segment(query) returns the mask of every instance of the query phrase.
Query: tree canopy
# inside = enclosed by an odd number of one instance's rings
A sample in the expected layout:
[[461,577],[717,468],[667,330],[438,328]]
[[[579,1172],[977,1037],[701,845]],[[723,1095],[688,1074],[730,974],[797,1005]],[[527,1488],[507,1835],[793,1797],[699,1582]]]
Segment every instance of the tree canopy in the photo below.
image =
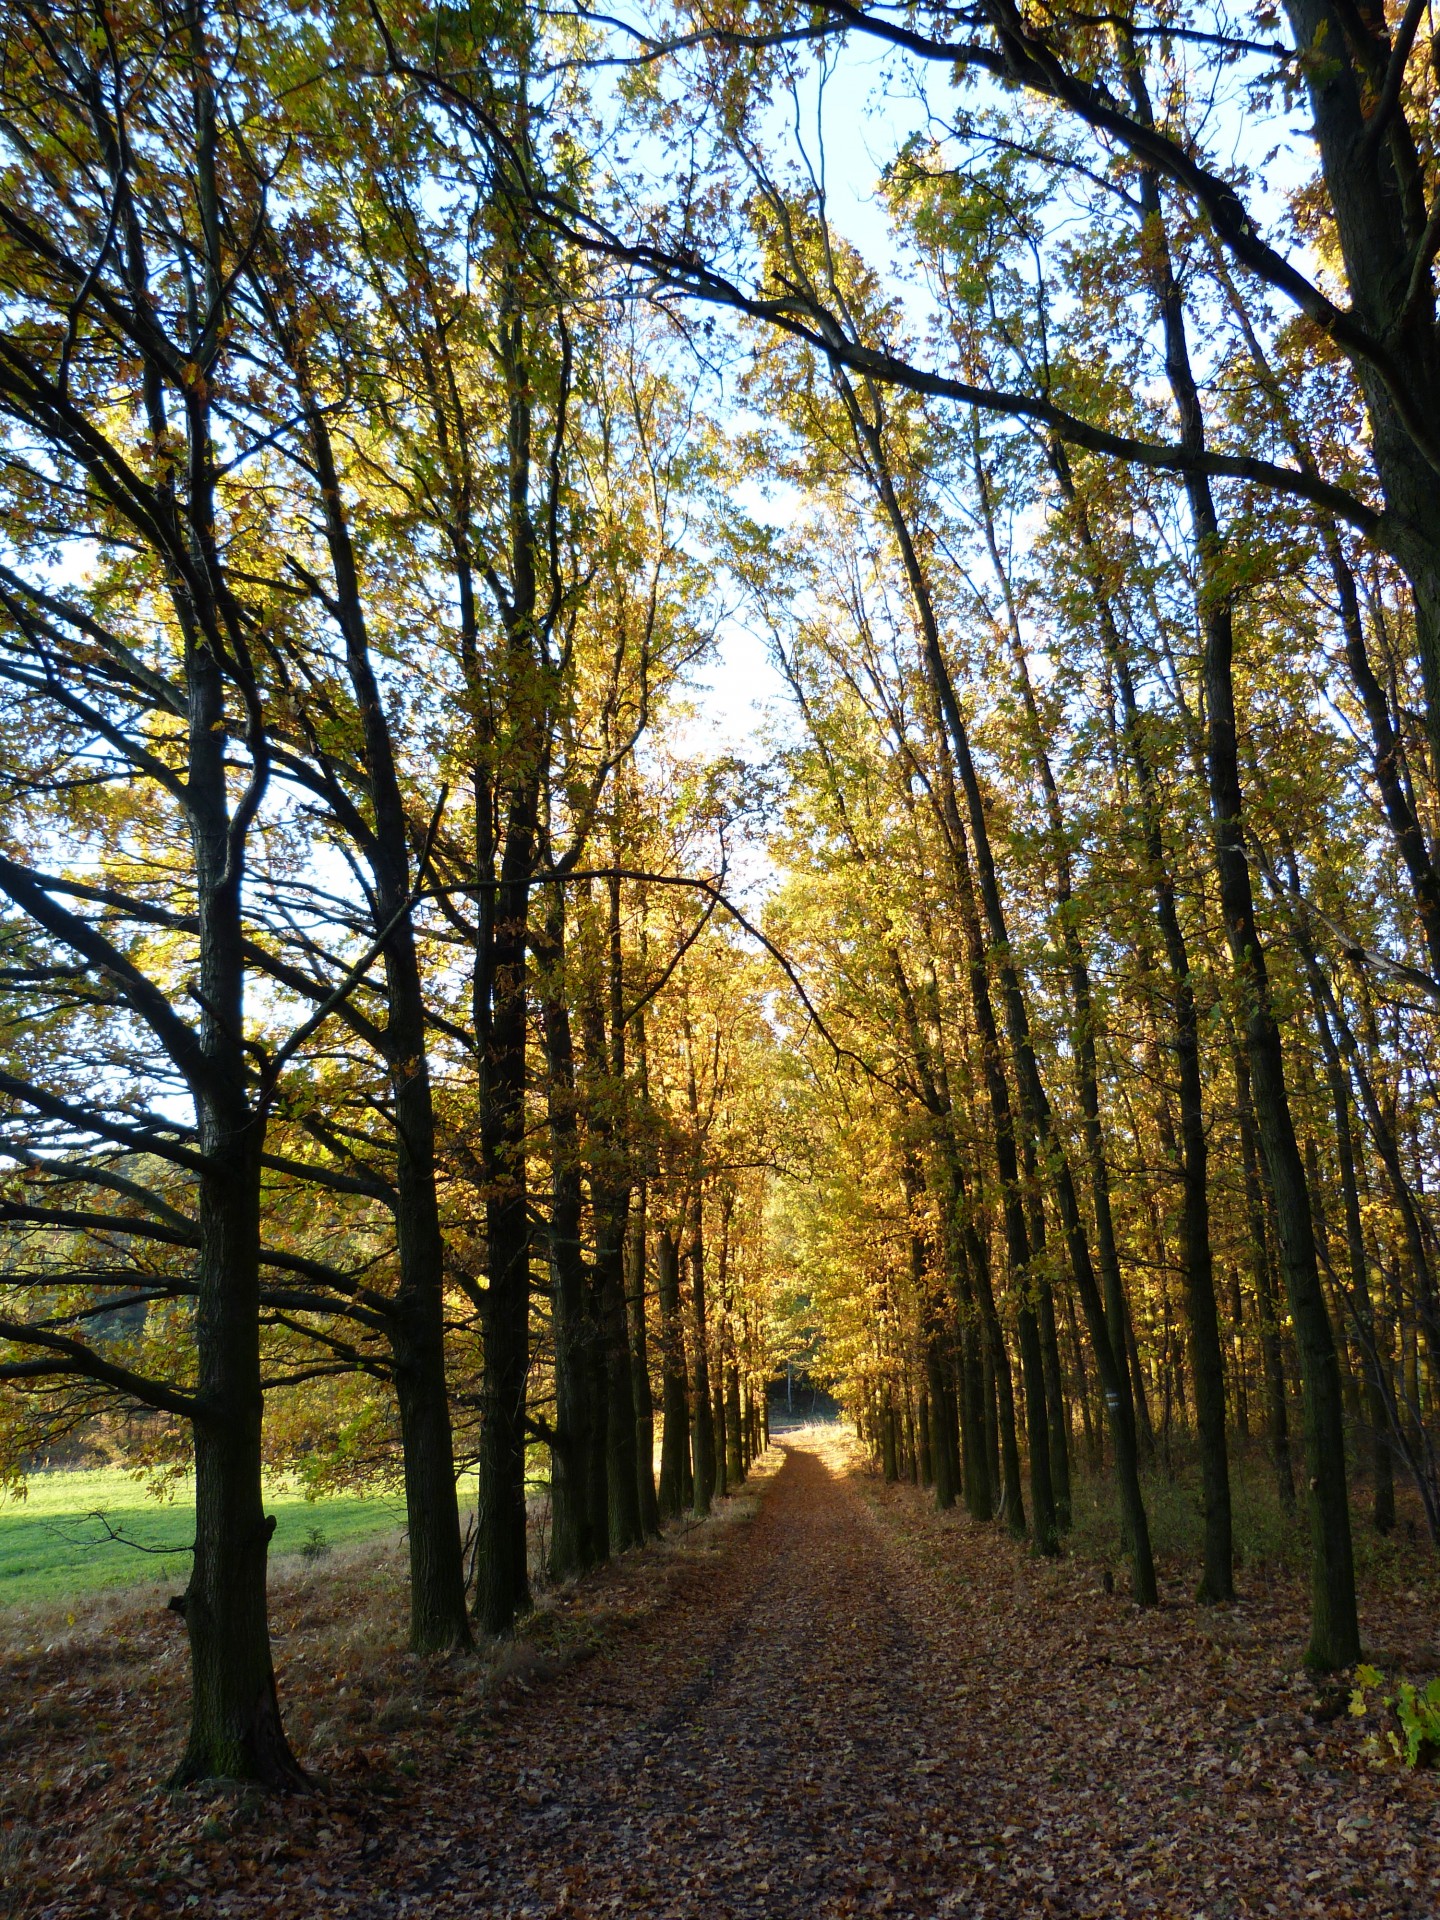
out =
[[[1440,173],[1437,50],[1421,8],[1304,0],[1247,8],[701,4],[620,12],[244,0],[6,6],[0,109],[0,1472],[17,1485],[48,1449],[123,1419],[134,1461],[195,1471],[191,1731],[175,1777],[297,1782],[267,1630],[264,1470],[405,1490],[413,1648],[438,1653],[511,1630],[534,1596],[737,1486],[767,1439],[767,1385],[788,1361],[831,1388],[884,1469],[1058,1554],[1084,1477],[1113,1473],[1135,1601],[1159,1596],[1144,1483],[1153,1461],[1193,1460],[1202,1505],[1201,1598],[1233,1598],[1235,1465],[1261,1447],[1278,1501],[1308,1521],[1312,1664],[1358,1661],[1353,1529],[1412,1507],[1440,1546],[1435,1051],[1440,995]],[[744,646],[769,658],[768,720],[741,743],[716,722]]]

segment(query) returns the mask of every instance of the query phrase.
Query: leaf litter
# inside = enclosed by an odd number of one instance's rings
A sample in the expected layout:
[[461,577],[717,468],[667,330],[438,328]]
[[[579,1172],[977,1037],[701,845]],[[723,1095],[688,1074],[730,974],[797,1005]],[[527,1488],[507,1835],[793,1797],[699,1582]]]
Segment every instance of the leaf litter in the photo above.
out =
[[[783,1915],[1085,1916],[1407,1918],[1440,1913],[1440,1799],[1434,1774],[1373,1766],[1345,1691],[1303,1674],[1304,1594],[1282,1582],[1222,1610],[1174,1600],[1146,1614],[1100,1586],[1095,1569],[1074,1559],[1041,1564],[1000,1532],[933,1509],[914,1488],[884,1486],[855,1461],[838,1429],[794,1433],[722,1515],[551,1595],[518,1640],[471,1659],[403,1656],[403,1568],[372,1550],[276,1584],[277,1656],[286,1713],[318,1787],[289,1801],[154,1789],[179,1741],[185,1682],[183,1632],[119,1603],[66,1637],[4,1650],[0,1704],[0,1911],[10,1920],[161,1920],[161,1916],[452,1916],[774,1920]],[[1367,1595],[1367,1636],[1392,1648],[1424,1628],[1410,1595]]]

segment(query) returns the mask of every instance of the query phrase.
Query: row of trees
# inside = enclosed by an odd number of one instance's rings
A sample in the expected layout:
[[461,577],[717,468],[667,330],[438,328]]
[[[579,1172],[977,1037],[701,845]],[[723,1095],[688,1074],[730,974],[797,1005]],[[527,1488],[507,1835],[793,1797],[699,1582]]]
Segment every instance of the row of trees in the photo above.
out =
[[[398,82],[363,78],[370,28],[261,6],[78,5],[7,12],[3,73],[0,652],[4,739],[1,1371],[7,1471],[106,1408],[140,1409],[143,1458],[194,1467],[197,1535],[183,1613],[194,1674],[189,1744],[175,1776],[294,1780],[269,1651],[262,1468],[303,1468],[314,1484],[393,1471],[404,1479],[414,1648],[438,1652],[508,1629],[531,1598],[527,1501],[538,1458],[549,1462],[551,1577],[586,1568],[741,1477],[761,1440],[769,1329],[760,1279],[767,1131],[743,1062],[761,987],[720,909],[735,770],[669,746],[717,615],[697,525],[710,484],[694,389],[668,373],[641,316],[618,311],[606,270],[535,225],[527,205]],[[509,139],[529,157],[542,137],[569,178],[583,171],[517,78],[503,102]],[[458,1471],[477,1476],[473,1593],[467,1597]],[[532,28],[521,15],[495,31],[517,76]]]
[[[1359,1657],[1345,1426],[1369,1468],[1375,1525],[1392,1525],[1398,1474],[1438,1540],[1433,1052],[1437,983],[1434,416],[1440,348],[1433,276],[1440,226],[1433,61],[1415,38],[1420,14],[1291,6],[1292,45],[1263,8],[1245,23],[1210,10],[888,9],[823,4],[803,27],[764,10],[616,32],[615,48],[674,79],[665,110],[714,140],[685,205],[688,243],[611,223],[604,240],[679,292],[740,310],[756,328],[747,396],[765,424],[754,444],[790,491],[747,571],[803,727],[789,760],[791,823],[775,931],[813,982],[833,1047],[878,1090],[873,1104],[818,1084],[807,1097],[814,1163],[824,1174],[799,1257],[823,1284],[836,1372],[885,1460],[924,1456],[942,1503],[962,1495],[1054,1551],[1068,1518],[1072,1415],[1113,1458],[1137,1601],[1157,1594],[1139,1468],[1157,1422],[1192,1424],[1204,1480],[1204,1598],[1233,1594],[1230,1441],[1263,1425],[1283,1500],[1295,1502],[1294,1387],[1311,1549],[1313,1663],[1338,1668]],[[839,143],[825,100],[876,42],[898,49],[891,114],[907,80],[919,108],[883,179],[889,250],[868,258],[845,240],[824,159]],[[1319,165],[1272,178],[1297,102],[1313,113]]]
[[[526,1600],[526,1444],[549,1442],[561,1567],[645,1527],[644,1383],[667,1405],[659,1499],[704,1499],[765,1354],[765,1274],[786,1275],[884,1452],[927,1451],[938,1492],[1058,1544],[1076,1420],[1116,1471],[1137,1600],[1156,1595],[1140,1469],[1153,1429],[1187,1423],[1203,1463],[1206,1597],[1231,1593],[1230,1444],[1258,1427],[1310,1520],[1314,1663],[1358,1657],[1347,1434],[1360,1435],[1380,1526],[1404,1483],[1438,1528],[1432,1019],[1440,996],[1440,576],[1435,68],[1420,16],[1313,0],[1236,19],[1222,10],[819,5],[652,14],[143,4],[120,16],[77,4],[7,17],[3,200],[4,617],[10,1284],[35,1310],[0,1324],[23,1412],[116,1390],[193,1429],[200,1523],[188,1596],[198,1702],[187,1771],[286,1771],[263,1625],[262,1409],[383,1382],[406,1472],[418,1646],[455,1645],[467,1632],[453,1485],[458,1432],[479,1470],[478,1619],[499,1631]],[[789,978],[762,977],[717,926],[726,844],[753,797],[743,777],[676,752],[680,691],[719,622],[737,613],[767,633],[790,696],[769,938]],[[856,197],[853,120],[869,84],[890,154],[876,202]],[[780,1158],[793,1178],[767,1223],[764,1170]],[[133,1351],[113,1343],[118,1314],[144,1311]],[[718,392],[729,402],[727,442],[700,415]]]

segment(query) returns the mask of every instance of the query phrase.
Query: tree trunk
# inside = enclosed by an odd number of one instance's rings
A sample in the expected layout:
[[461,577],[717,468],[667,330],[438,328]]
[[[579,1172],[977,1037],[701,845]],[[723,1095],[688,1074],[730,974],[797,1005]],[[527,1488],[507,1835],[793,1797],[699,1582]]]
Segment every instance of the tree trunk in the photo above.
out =
[[640,1500],[634,1382],[625,1301],[625,1237],[628,1220],[628,1194],[607,1193],[597,1213],[597,1283],[602,1314],[601,1333],[606,1369],[607,1401],[606,1448],[611,1551],[621,1551],[640,1545],[645,1537]]
[[551,1456],[551,1530],[548,1567],[551,1579],[560,1581],[599,1563],[606,1556],[592,1526],[591,1457],[597,1441],[594,1401],[594,1329],[589,1309],[580,1240],[580,1194],[578,1172],[552,1155],[552,1191],[549,1233],[555,1389],[556,1398]]
[[1050,1468],[1049,1425],[1039,1325],[1033,1301],[1023,1300],[1017,1304],[1017,1327],[1024,1387],[1026,1430],[1029,1455],[1033,1526],[1032,1544],[1036,1553],[1047,1556],[1058,1552],[1059,1538]]
[[885,1483],[890,1484],[897,1482],[899,1477],[899,1451],[897,1426],[891,1385],[887,1382],[882,1391],[879,1425],[881,1448],[882,1472]]
[[[445,1374],[443,1326],[431,1300],[414,1300],[402,1286],[390,1322],[396,1398],[400,1421],[410,1573],[410,1648],[417,1653],[439,1652],[470,1645],[459,1523],[453,1442],[448,1395],[442,1390]],[[434,1290],[440,1292],[438,1262]]]
[[[1225,548],[1208,478],[1194,470],[1185,479],[1200,577],[1199,608],[1203,636],[1207,774],[1221,905],[1234,969],[1246,1000],[1245,1036],[1257,1122],[1275,1204],[1281,1263],[1296,1333],[1304,1397],[1311,1542],[1311,1664],[1325,1670],[1354,1664],[1360,1651],[1344,1449],[1343,1410],[1338,1362],[1318,1270],[1308,1189],[1285,1084],[1283,1052],[1254,905],[1244,834],[1233,677],[1233,604],[1225,576]],[[1151,264],[1164,332],[1167,374],[1180,419],[1181,442],[1198,453],[1205,448],[1204,418],[1190,362],[1182,296],[1171,266],[1157,176],[1143,167],[1140,182]],[[1149,106],[1138,64],[1132,61],[1129,82],[1138,113],[1148,121]]]
[[[399,1282],[389,1323],[401,1429],[410,1567],[410,1645],[417,1653],[469,1646],[444,1339],[443,1248],[436,1183],[435,1126],[427,1047],[425,995],[415,946],[408,828],[389,721],[372,660],[360,576],[325,414],[311,392],[304,348],[295,343],[295,355],[312,457],[320,488],[334,583],[333,610],[344,636],[346,665],[362,726],[362,765],[372,818],[350,834],[372,874],[374,921],[382,943],[389,1017],[380,1039],[395,1105],[395,1215]],[[327,778],[338,795],[341,786],[334,763],[326,763]],[[355,809],[341,806],[342,826]]]
[[565,982],[566,920],[564,892],[556,887],[547,901],[538,997],[546,1065],[546,1099],[550,1141],[551,1207],[546,1236],[550,1278],[555,1407],[551,1455],[551,1521],[548,1568],[551,1579],[559,1582],[606,1559],[607,1540],[595,1532],[590,1484],[594,1453],[600,1442],[594,1389],[597,1330],[591,1308],[582,1244],[582,1196],[574,1049]]
[[280,1719],[268,1631],[266,1559],[275,1521],[263,1512],[261,1453],[262,1399],[259,1360],[259,1124],[246,1110],[242,1094],[229,1113],[201,1111],[201,1145],[211,1163],[200,1177],[200,1241],[196,1325],[199,1414],[194,1425],[196,1491],[195,1554],[186,1592],[171,1603],[186,1619],[193,1680],[186,1750],[171,1778],[172,1788],[203,1780],[254,1781],[280,1789],[306,1783],[290,1751]]
[[526,1389],[529,1367],[529,1223],[524,1201],[513,1194],[486,1205],[491,1275],[484,1332],[477,1526],[478,1542],[475,1617],[482,1630],[494,1636],[510,1632],[517,1614],[530,1605],[526,1502]]
[[1320,1284],[1307,1187],[1286,1093],[1280,1035],[1271,1008],[1263,951],[1253,913],[1248,866],[1241,835],[1238,769],[1234,752],[1234,722],[1226,644],[1208,640],[1207,659],[1215,814],[1222,869],[1222,899],[1237,971],[1252,993],[1246,1032],[1257,1118],[1274,1194],[1282,1264],[1296,1336],[1304,1395],[1311,1545],[1311,1641],[1306,1660],[1323,1671],[1353,1665],[1360,1656],[1344,1446],[1341,1386],[1333,1335]]
[[730,1490],[728,1453],[726,1443],[725,1403],[724,1396],[724,1362],[717,1342],[716,1366],[714,1370],[713,1381],[712,1430],[714,1435],[715,1493],[720,1498],[726,1497]]
[[436,1189],[433,1104],[424,1047],[423,996],[408,923],[393,936],[401,951],[393,968],[387,957],[391,1013],[387,1036],[396,1119],[396,1232],[399,1281],[388,1323],[402,1446],[410,1579],[410,1647],[419,1654],[470,1646],[445,1351],[443,1285],[444,1253]]
[[[1394,1486],[1386,1357],[1378,1337],[1361,1210],[1348,1076],[1327,1011],[1318,957],[1304,925],[1292,915],[1292,933],[1306,973],[1323,1058],[1331,1107],[1343,1204],[1351,1310],[1362,1349],[1372,1482],[1372,1522],[1378,1533],[1387,1534],[1395,1524]],[[1297,876],[1291,869],[1292,890]]]
[[530,1231],[524,1145],[526,1003],[522,890],[506,903],[513,918],[495,943],[497,984],[483,1061],[481,1127],[482,1151],[488,1179],[485,1209],[489,1280],[485,1307],[478,1487],[476,1620],[487,1634],[508,1634],[518,1613],[530,1604],[526,1515],[526,1391],[529,1371]]
[[[1141,834],[1156,913],[1170,971],[1173,1043],[1177,1062],[1180,1113],[1184,1267],[1201,1462],[1204,1521],[1204,1566],[1198,1597],[1207,1601],[1233,1599],[1233,1532],[1225,1422],[1225,1391],[1209,1224],[1208,1155],[1196,1006],[1190,962],[1165,848],[1162,802],[1148,752],[1127,649],[1097,565],[1088,514],[1076,493],[1064,448],[1055,448],[1053,463],[1077,526],[1091,584],[1103,646],[1120,688],[1124,737],[1141,802]],[[1116,1326],[1124,1304],[1109,1214],[1108,1187],[1101,1207],[1101,1180],[1095,1188],[1108,1316]],[[1082,1077],[1082,1100],[1092,1167],[1104,1165],[1098,1150],[1093,1039]]]
[[674,1519],[684,1511],[689,1499],[686,1465],[689,1454],[689,1415],[688,1374],[679,1282],[679,1256],[675,1236],[666,1228],[657,1233],[657,1277],[662,1357],[662,1446],[657,1508],[662,1519]]
[[938,1340],[932,1335],[926,1346],[926,1389],[922,1397],[921,1437],[923,1453],[922,1478],[927,1486],[933,1484],[937,1509],[946,1510],[955,1504],[957,1495],[951,1451],[946,1432],[946,1392],[944,1357]]
[[746,1466],[743,1455],[743,1439],[740,1382],[736,1365],[731,1361],[726,1366],[725,1407],[725,1425],[728,1489],[735,1490],[741,1486],[746,1476]]
[[1099,1426],[1091,1413],[1089,1381],[1072,1299],[1068,1288],[1064,1296],[1066,1324],[1075,1371],[1085,1444],[1087,1463],[1092,1470],[1097,1471],[1103,1467],[1103,1441]]
[[1250,1437],[1249,1410],[1244,1343],[1244,1328],[1245,1320],[1238,1266],[1232,1263],[1228,1269],[1228,1292],[1233,1361],[1230,1375],[1233,1384],[1234,1418],[1237,1432],[1243,1447],[1247,1446]]
[[705,1287],[705,1259],[703,1197],[698,1184],[690,1201],[688,1251],[691,1278],[692,1354],[693,1374],[692,1433],[693,1511],[698,1518],[709,1514],[715,1493],[716,1481],[715,1430],[708,1355],[708,1320]]
[[991,1282],[988,1248],[973,1223],[967,1223],[963,1236],[980,1306],[983,1359],[987,1376],[986,1448],[992,1487],[998,1484],[1001,1494],[1000,1514],[1013,1534],[1023,1536],[1025,1529],[1013,1380],[1009,1356]]
[[1237,1088],[1237,1111],[1251,1263],[1251,1280],[1257,1303],[1265,1387],[1267,1439],[1282,1509],[1293,1512],[1296,1497],[1289,1439],[1287,1390],[1274,1275],[1271,1264],[1264,1190],[1251,1099],[1248,1061],[1237,1043],[1233,1057]]
[[[189,1733],[172,1785],[222,1778],[284,1788],[305,1783],[285,1737],[278,1706],[267,1618],[267,1557],[274,1521],[263,1510],[260,1338],[261,1161],[266,1123],[250,1102],[251,1067],[245,1048],[245,977],[242,909],[243,847],[228,801],[225,690],[216,650],[190,625],[186,603],[177,595],[189,696],[187,804],[199,919],[199,1063],[188,1073],[203,1164],[198,1180],[196,1282],[195,1547],[189,1582],[177,1605],[186,1623],[193,1672]],[[209,438],[191,423],[192,456]],[[208,531],[203,492],[197,518]]]
[[1061,1531],[1068,1530],[1072,1521],[1072,1501],[1069,1454],[1069,1424],[1054,1310],[1053,1290],[1047,1279],[1040,1286],[1040,1327],[1057,1525]]
[[631,1375],[634,1397],[637,1492],[643,1536],[648,1539],[658,1537],[660,1520],[654,1469],[654,1413],[649,1366],[649,1348],[646,1309],[647,1188],[643,1179],[637,1191],[627,1243],[627,1308],[631,1353]]
[[962,1321],[959,1334],[956,1463],[967,1510],[978,1521],[987,1522],[994,1517],[995,1470],[998,1465],[998,1433],[992,1462],[992,1429],[995,1423],[993,1392],[987,1392],[987,1372],[984,1360],[986,1331],[973,1309]]
[[[488,1280],[484,1306],[478,1494],[475,1617],[485,1632],[504,1635],[530,1603],[526,1514],[526,1396],[530,1359],[530,1225],[525,1150],[527,1008],[528,880],[534,839],[535,795],[533,781],[521,781],[512,792],[500,883],[479,892],[473,1021],[478,1050],[481,1158],[486,1180],[485,1213]],[[490,830],[489,795],[477,782],[476,815],[480,870],[487,871],[486,839]]]
[[613,870],[606,884],[604,995],[596,979],[584,996],[589,1128],[597,1147],[589,1178],[595,1233],[595,1290],[605,1390],[605,1451],[608,1500],[608,1533],[612,1551],[622,1551],[640,1545],[644,1537],[636,1452],[635,1396],[625,1294],[625,1259],[634,1166],[617,1119],[629,1103],[620,878]]
[[[1282,1043],[1271,1000],[1267,966],[1257,922],[1244,836],[1233,679],[1233,608],[1223,576],[1224,545],[1208,479],[1194,471],[1185,480],[1199,568],[1207,727],[1207,769],[1221,904],[1234,970],[1246,996],[1245,1036],[1257,1122],[1274,1198],[1281,1262],[1297,1340],[1304,1396],[1311,1542],[1311,1664],[1324,1670],[1353,1665],[1360,1651],[1344,1448],[1341,1384],[1333,1334],[1320,1283],[1308,1190],[1286,1090]],[[1189,360],[1182,298],[1169,264],[1157,178],[1146,169],[1141,176],[1141,196],[1151,234],[1151,255],[1165,336],[1167,370],[1186,446],[1204,448],[1204,422]],[[1131,88],[1148,114],[1136,78]]]

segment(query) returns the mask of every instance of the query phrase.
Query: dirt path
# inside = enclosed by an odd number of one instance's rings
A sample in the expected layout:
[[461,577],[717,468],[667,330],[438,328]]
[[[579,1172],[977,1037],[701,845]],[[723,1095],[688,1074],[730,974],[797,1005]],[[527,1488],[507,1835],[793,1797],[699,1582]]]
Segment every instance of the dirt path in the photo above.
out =
[[[830,1920],[874,1914],[1002,1920],[1156,1915],[1194,1920],[1270,1914],[1410,1920],[1440,1916],[1440,1777],[1367,1769],[1354,1722],[1315,1713],[1315,1687],[1299,1675],[1294,1595],[1213,1612],[1177,1602],[1143,1616],[1073,1562],[1039,1566],[997,1530],[936,1514],[919,1492],[849,1471],[842,1441],[814,1430],[791,1437],[753,1517],[705,1527],[570,1589],[497,1678],[471,1663],[413,1663],[418,1695],[407,1735],[342,1748],[326,1794],[284,1806],[162,1801],[141,1786],[112,1804],[108,1837],[61,1865],[86,1818],[81,1771],[45,1854],[72,1891],[32,1881],[13,1912],[32,1920],[108,1915],[164,1920],[173,1913],[241,1920],[543,1920]],[[393,1725],[375,1668],[368,1683],[343,1689],[356,1727]],[[309,1675],[307,1700],[341,1693],[333,1668]],[[292,1652],[285,1687],[297,1699],[303,1672]]]
[[1026,1916],[1310,1914],[1395,1919],[1440,1914],[1440,1830],[1433,1784],[1358,1770],[1350,1744],[1306,1713],[1314,1689],[1276,1672],[1260,1618],[1224,1615],[1232,1646],[1199,1637],[1194,1608],[1146,1616],[1089,1590],[1074,1568],[1038,1568],[994,1532],[933,1516],[915,1496],[847,1475],[834,1443],[797,1436],[752,1523],[680,1581],[660,1614],[615,1651],[544,1691],[481,1748],[471,1817],[361,1912],[759,1920],[870,1914]]
[[[945,1689],[955,1681],[918,1636],[889,1543],[851,1489],[811,1451],[795,1447],[719,1580],[696,1582],[650,1640],[643,1661],[614,1662],[594,1684],[583,1769],[574,1769],[565,1750],[529,1752],[529,1790],[553,1796],[533,1810],[522,1804],[502,1847],[469,1854],[456,1873],[476,1872],[500,1913],[614,1912],[652,1916],[769,1916],[865,1911],[897,1884],[932,1909],[943,1897],[928,1826],[952,1795],[943,1778]],[[680,1683],[657,1705],[654,1685],[661,1646]]]

